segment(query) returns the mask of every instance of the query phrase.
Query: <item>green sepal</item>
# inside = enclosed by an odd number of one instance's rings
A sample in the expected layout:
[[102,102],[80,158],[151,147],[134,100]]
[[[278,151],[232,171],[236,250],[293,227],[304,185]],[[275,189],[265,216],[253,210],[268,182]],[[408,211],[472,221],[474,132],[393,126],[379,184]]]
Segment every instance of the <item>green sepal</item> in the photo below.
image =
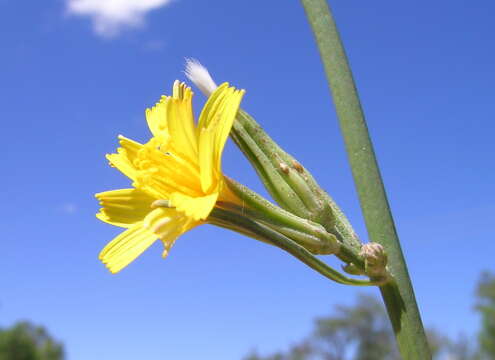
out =
[[337,239],[351,248],[356,253],[360,251],[361,243],[347,218],[333,200],[317,183],[309,172],[293,157],[282,149],[277,144],[248,113],[241,109],[238,113],[231,132],[231,136],[237,145],[250,161],[270,194],[281,207],[299,217],[307,219],[322,225],[328,233],[333,234]]
[[337,238],[332,234],[327,232],[323,226],[310,220],[296,216],[290,212],[275,205],[247,187],[226,176],[225,181],[230,190],[246,205],[242,207],[232,204],[219,202],[217,206],[246,215],[248,217],[264,224],[290,238],[314,254],[335,254],[340,252],[340,244]]
[[349,274],[354,275],[362,275],[366,272],[363,272],[363,270],[358,268],[357,266],[352,263],[350,263],[343,266],[342,267],[343,271],[344,271]]
[[382,281],[356,279],[348,277],[333,268],[313,255],[308,250],[291,239],[264,224],[258,222],[247,216],[221,208],[215,208],[208,218],[208,222],[243,234],[272,245],[279,247],[327,278],[341,284],[359,286],[374,286],[381,285]]

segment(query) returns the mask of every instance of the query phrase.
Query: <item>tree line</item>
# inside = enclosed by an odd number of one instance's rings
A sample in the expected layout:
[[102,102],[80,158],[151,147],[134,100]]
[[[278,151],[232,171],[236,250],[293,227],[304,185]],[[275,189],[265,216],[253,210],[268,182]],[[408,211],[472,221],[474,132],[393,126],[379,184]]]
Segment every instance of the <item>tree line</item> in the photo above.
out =
[[[316,319],[314,323],[314,330],[304,339],[290,346],[287,350],[264,356],[259,355],[256,351],[246,356],[243,360],[400,360],[401,358],[396,347],[393,333],[385,311],[381,303],[375,297],[360,295],[354,306],[337,305],[332,315]],[[477,285],[475,309],[481,318],[481,325],[475,339],[471,340],[464,336],[455,339],[451,339],[439,330],[429,329],[427,335],[434,359],[463,360],[495,360],[495,275],[488,273],[483,273]]]
[[[314,323],[314,330],[305,338],[281,352],[263,356],[255,352],[249,354],[242,360],[400,360],[392,330],[383,306],[375,297],[359,295],[355,305],[337,305],[330,316],[317,318]],[[481,319],[480,327],[474,342],[466,337],[451,339],[438,330],[428,329],[428,338],[435,360],[445,359],[452,360],[495,360],[495,274],[483,273],[477,285],[475,308]],[[57,340],[42,326],[37,326],[27,321],[19,322],[8,328],[0,328],[0,360],[62,360],[66,358],[63,344]]]

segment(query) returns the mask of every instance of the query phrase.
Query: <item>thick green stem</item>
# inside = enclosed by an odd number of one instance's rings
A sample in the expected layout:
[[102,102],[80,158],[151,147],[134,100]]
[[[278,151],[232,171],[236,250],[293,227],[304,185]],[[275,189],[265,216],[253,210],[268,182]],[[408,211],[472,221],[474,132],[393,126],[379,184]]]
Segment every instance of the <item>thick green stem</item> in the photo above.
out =
[[359,197],[369,236],[372,241],[382,244],[387,251],[390,271],[395,281],[381,287],[381,292],[396,335],[398,346],[403,358],[407,360],[414,359],[424,360],[431,359],[431,356],[414,293],[400,245],[370,138],[350,68],[334,21],[326,0],[301,0],[314,33],[332,93]]

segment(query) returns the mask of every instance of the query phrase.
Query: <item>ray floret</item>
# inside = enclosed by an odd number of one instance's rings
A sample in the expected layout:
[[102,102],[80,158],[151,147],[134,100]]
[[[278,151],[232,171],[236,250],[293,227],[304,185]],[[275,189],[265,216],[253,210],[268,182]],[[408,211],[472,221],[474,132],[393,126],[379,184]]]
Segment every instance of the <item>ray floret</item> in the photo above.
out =
[[225,83],[221,85],[213,92],[202,110],[197,125],[194,120],[192,105],[193,91],[183,83],[175,81],[172,96],[162,96],[155,106],[146,110],[146,120],[153,137],[146,143],[142,144],[119,135],[120,146],[116,153],[107,155],[109,163],[131,179],[133,188],[103,192],[95,195],[102,207],[97,215],[100,220],[127,229],[109,243],[102,251],[99,257],[112,273],[117,273],[135,259],[159,238],[165,247],[163,254],[165,258],[178,236],[205,222],[218,202],[236,203],[240,201],[226,186],[221,168],[221,158],[224,147],[244,93]]

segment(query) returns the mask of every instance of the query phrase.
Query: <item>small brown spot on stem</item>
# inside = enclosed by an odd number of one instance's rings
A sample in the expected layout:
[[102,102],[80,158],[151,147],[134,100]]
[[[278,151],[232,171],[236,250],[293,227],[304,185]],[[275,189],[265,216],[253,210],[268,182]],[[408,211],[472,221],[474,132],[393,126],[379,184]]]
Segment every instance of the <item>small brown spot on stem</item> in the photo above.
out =
[[280,168],[282,172],[284,172],[286,174],[290,173],[289,172],[289,168],[286,163],[281,162],[279,165]]
[[303,167],[298,161],[294,160],[292,162],[293,166],[299,173],[303,173],[304,172],[304,168]]

